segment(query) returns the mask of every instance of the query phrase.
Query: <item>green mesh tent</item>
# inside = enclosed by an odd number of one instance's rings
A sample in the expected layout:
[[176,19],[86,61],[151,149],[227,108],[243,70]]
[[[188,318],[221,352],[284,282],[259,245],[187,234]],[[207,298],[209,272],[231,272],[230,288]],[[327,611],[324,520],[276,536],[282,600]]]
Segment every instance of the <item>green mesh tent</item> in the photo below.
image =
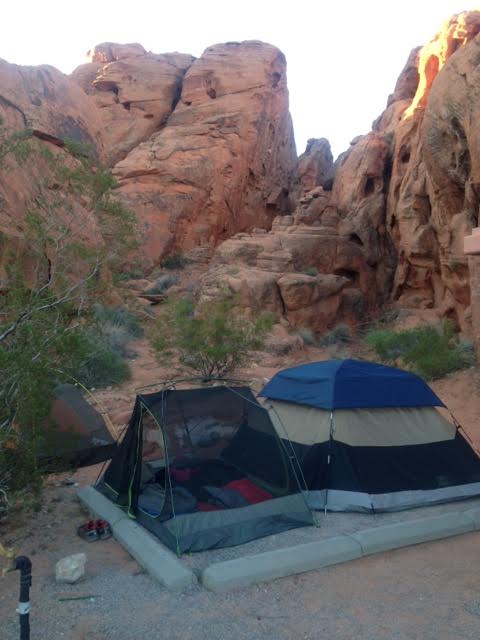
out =
[[297,527],[313,524],[312,515],[306,504],[293,451],[277,434],[266,410],[256,401],[248,387],[216,386],[185,390],[165,389],[157,393],[137,396],[133,413],[124,437],[97,487],[103,494],[126,509],[130,515],[177,553],[231,546]]

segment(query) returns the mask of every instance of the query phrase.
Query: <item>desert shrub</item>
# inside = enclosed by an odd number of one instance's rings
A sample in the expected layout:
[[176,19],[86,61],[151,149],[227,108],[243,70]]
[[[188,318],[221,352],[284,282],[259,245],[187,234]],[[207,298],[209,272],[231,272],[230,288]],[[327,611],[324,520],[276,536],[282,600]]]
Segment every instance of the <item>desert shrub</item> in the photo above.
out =
[[88,388],[100,388],[119,383],[129,378],[130,370],[119,348],[115,348],[106,338],[106,334],[93,329],[88,329],[78,334],[78,347],[82,352],[82,356],[76,367],[71,370],[72,377]]
[[352,334],[351,330],[349,326],[344,324],[338,324],[332,329],[323,334],[319,340],[319,344],[322,346],[326,346],[351,343],[352,338]]
[[176,252],[164,258],[159,265],[163,268],[172,270],[177,269],[183,269],[186,265],[188,263],[188,259],[180,252]]
[[314,334],[312,330],[307,327],[299,327],[295,332],[302,340],[304,345],[310,346],[316,344],[316,339]]
[[128,358],[133,356],[134,352],[129,346],[132,339],[131,336],[125,328],[119,325],[111,324],[105,324],[101,326],[101,330],[96,332],[97,338],[103,340],[117,353],[124,358]]
[[401,331],[394,331],[385,329],[370,331],[366,337],[366,342],[376,353],[383,360],[387,362],[397,362],[428,380],[442,377],[451,372],[471,366],[473,359],[473,354],[465,349],[459,342],[450,323],[445,322],[441,327],[427,326]]
[[93,317],[100,331],[105,327],[113,326],[114,327],[121,327],[130,338],[135,338],[143,336],[143,331],[136,316],[127,309],[120,307],[108,307],[97,303],[92,306]]
[[178,281],[178,279],[175,275],[169,274],[161,274],[156,280],[152,286],[147,289],[146,293],[154,295],[158,295],[163,293],[166,291]]
[[168,361],[177,355],[181,364],[197,372],[206,379],[214,377],[222,377],[248,361],[252,352],[262,347],[267,333],[271,330],[274,320],[272,314],[266,313],[261,314],[252,322],[239,312],[235,305],[235,297],[225,294],[217,299],[196,305],[189,298],[171,299],[166,303],[153,340],[153,344],[160,359]]
[[303,269],[302,273],[306,275],[312,276],[314,277],[318,275],[318,271],[316,267],[311,266],[304,269]]
[[130,280],[136,280],[144,278],[145,274],[143,270],[139,268],[133,268],[128,270],[117,273],[116,276],[119,282],[122,282]]

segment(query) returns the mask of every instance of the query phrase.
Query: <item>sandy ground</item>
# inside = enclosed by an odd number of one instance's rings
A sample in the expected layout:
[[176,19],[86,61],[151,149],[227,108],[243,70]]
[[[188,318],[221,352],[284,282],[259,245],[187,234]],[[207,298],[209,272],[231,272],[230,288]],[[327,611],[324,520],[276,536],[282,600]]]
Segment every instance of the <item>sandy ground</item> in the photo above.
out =
[[[75,496],[76,488],[61,485],[66,474],[49,478],[43,505],[37,513],[23,515],[0,525],[0,542],[32,558],[34,565],[32,595],[32,640],[144,640],[177,639],[214,640],[218,639],[275,640],[334,638],[338,640],[428,640],[477,639],[480,622],[480,582],[477,577],[480,536],[472,534],[363,559],[334,567],[220,595],[195,587],[179,594],[167,591],[151,580],[114,540],[88,543],[76,537],[75,528],[86,518]],[[168,377],[169,371],[159,366],[143,340],[134,344],[138,356],[132,361],[133,379],[117,388],[95,392],[99,405],[111,418],[118,432],[127,422],[136,393],[154,391],[156,387],[145,387]],[[431,385],[454,413],[476,445],[480,448],[480,382],[478,370],[470,368]],[[320,521],[321,529],[305,528],[245,545],[242,554],[307,541],[314,536],[324,537],[343,531],[365,528],[377,517],[359,514],[332,514]],[[335,352],[309,348],[281,358],[262,353],[253,365],[240,374],[258,389],[279,368],[307,361],[337,356]],[[0,580],[0,640],[19,638],[16,611],[18,575],[10,574]],[[86,578],[74,586],[57,586],[54,579],[54,563],[66,555],[83,551],[88,555]],[[214,560],[238,556],[238,548],[184,557],[186,563],[198,570]],[[77,471],[73,477],[80,484],[90,484],[100,471],[97,467]],[[61,601],[60,597],[95,596],[86,600]],[[414,512],[384,516],[389,519],[412,517]],[[467,508],[467,502],[443,507],[447,510]],[[421,511],[433,513],[438,506]]]

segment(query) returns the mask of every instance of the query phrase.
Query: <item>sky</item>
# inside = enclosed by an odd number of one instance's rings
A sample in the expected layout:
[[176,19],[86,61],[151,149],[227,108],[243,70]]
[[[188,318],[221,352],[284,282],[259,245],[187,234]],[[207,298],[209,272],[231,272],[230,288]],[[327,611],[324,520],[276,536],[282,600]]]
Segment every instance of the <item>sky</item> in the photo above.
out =
[[85,61],[86,50],[101,42],[140,42],[146,49],[156,53],[179,51],[199,56],[207,46],[221,42],[257,39],[276,45],[286,54],[290,104],[298,153],[304,150],[308,138],[325,137],[329,139],[335,156],[347,148],[353,138],[370,130],[372,122],[382,111],[411,49],[428,41],[451,14],[480,6],[478,2],[449,0],[304,0],[78,0],[8,0],[8,5],[2,8],[0,26],[0,57],[17,64],[51,64],[67,74]]

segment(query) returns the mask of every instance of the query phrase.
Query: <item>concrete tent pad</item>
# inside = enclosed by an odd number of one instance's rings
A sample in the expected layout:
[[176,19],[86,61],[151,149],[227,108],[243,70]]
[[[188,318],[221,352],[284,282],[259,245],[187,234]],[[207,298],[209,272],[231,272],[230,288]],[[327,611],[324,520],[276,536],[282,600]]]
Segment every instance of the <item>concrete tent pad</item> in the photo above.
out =
[[114,537],[151,576],[169,589],[181,589],[196,583],[196,575],[183,565],[180,560],[142,527],[128,517],[124,511],[112,503],[92,487],[83,487],[77,494],[80,500],[91,513],[108,521],[111,525]]
[[233,560],[212,564],[203,571],[202,578],[203,585],[213,591],[219,592],[238,587],[242,587],[262,581],[271,580],[324,567],[336,564],[361,557],[362,553],[360,545],[354,540],[346,536],[338,536],[327,540],[289,547]]
[[[390,524],[325,538],[311,542],[239,557],[210,564],[203,569],[201,581],[206,588],[215,592],[222,592],[342,563],[368,555],[450,537],[480,529],[480,508],[475,507],[464,511],[452,511],[422,518],[412,518]],[[168,589],[184,589],[197,582],[195,573],[142,527],[128,517],[125,512],[91,487],[84,487],[78,491],[78,498],[92,513],[109,521],[112,525],[114,536],[149,574]]]
[[465,515],[473,521],[475,530],[479,530],[480,528],[480,508],[474,508],[468,510],[464,512]]

